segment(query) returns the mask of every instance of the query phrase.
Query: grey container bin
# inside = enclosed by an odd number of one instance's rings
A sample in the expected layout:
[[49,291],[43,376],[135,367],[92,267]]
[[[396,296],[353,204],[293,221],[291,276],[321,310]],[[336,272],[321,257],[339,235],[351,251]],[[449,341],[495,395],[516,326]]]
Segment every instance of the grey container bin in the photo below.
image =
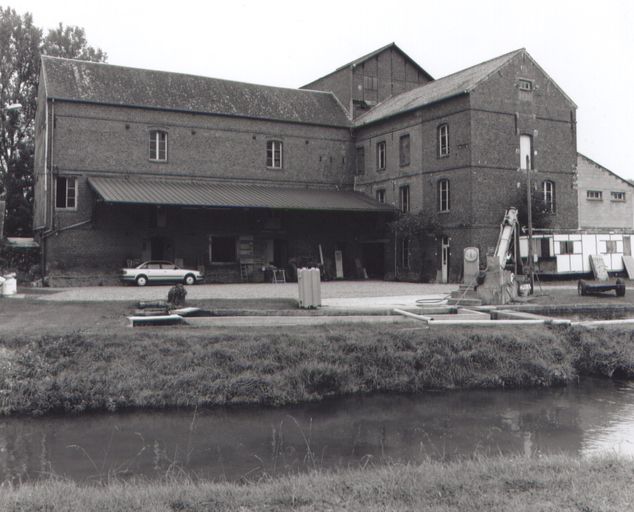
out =
[[298,272],[299,304],[299,308],[316,308],[321,306],[320,271],[318,268],[300,268]]

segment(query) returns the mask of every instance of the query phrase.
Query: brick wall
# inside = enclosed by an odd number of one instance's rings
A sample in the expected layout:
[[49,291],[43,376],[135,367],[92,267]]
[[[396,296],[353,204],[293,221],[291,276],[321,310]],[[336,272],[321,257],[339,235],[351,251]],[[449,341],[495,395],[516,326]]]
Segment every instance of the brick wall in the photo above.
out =
[[[60,228],[90,219],[94,199],[85,179],[94,174],[111,175],[180,176],[227,180],[234,182],[241,180],[260,183],[296,186],[323,186],[348,188],[352,185],[353,146],[347,129],[263,121],[207,115],[176,113],[138,109],[65,103],[57,101],[55,107],[54,130],[50,130],[49,156],[53,169],[45,181],[42,172],[44,165],[44,137],[43,124],[38,124],[35,195],[37,227]],[[78,200],[76,209],[60,210],[53,209],[56,176],[76,178],[78,185]],[[168,162],[154,162],[149,160],[149,133],[153,128],[168,131]],[[266,144],[271,138],[283,142],[283,169],[272,169],[266,167]]]

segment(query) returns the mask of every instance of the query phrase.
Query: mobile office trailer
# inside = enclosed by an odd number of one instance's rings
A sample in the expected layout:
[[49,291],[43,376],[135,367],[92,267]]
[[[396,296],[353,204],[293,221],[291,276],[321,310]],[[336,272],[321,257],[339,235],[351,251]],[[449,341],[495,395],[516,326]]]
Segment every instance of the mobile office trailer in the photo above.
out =
[[[535,260],[535,271],[544,275],[588,274],[592,272],[590,261],[590,256],[601,254],[608,272],[618,273],[624,271],[623,256],[632,256],[632,250],[631,241],[634,236],[634,231],[623,232],[599,232],[576,231],[572,232],[558,232],[538,233],[533,235],[533,252]],[[521,236],[519,245],[521,258],[528,258],[528,236]]]

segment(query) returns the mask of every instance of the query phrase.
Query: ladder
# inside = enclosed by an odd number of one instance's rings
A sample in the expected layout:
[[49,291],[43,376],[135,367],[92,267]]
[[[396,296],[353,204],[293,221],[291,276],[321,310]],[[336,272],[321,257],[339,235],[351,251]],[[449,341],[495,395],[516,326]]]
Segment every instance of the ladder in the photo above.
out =
[[243,282],[247,282],[249,281],[250,269],[250,265],[247,263],[240,263],[240,273],[241,281]]

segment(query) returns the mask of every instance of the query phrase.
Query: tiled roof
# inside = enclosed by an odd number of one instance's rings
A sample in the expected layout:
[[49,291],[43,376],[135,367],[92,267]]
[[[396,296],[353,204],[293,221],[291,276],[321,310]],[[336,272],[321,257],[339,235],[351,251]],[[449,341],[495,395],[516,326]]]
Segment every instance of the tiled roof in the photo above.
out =
[[349,126],[350,122],[333,93],[274,87],[174,73],[141,69],[43,56],[42,65],[47,97],[57,99],[104,104],[143,107],[169,110],[216,114],[332,126]]
[[479,83],[488,77],[499,68],[508,62],[516,55],[524,51],[520,49],[428,83],[419,87],[385,100],[356,120],[354,126],[362,126],[390,116],[425,106],[432,103],[458,95],[470,92]]
[[208,181],[193,181],[189,179],[171,180],[132,178],[89,177],[88,181],[90,185],[103,200],[110,203],[133,204],[149,204],[169,206],[182,206],[232,208],[259,208],[305,210],[349,211],[393,211],[391,206],[379,203],[372,198],[358,192],[316,189],[296,188],[220,183]]

